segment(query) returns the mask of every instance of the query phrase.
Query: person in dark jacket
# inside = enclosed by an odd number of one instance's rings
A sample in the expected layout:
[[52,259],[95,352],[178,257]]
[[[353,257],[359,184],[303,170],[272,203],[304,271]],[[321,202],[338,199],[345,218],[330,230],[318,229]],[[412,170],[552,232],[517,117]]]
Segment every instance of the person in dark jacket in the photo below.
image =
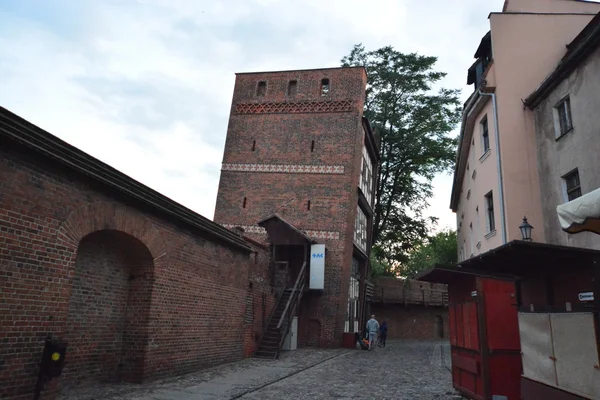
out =
[[384,320],[380,326],[379,340],[380,346],[385,347],[387,334],[387,330],[388,328],[386,320],[385,322]]

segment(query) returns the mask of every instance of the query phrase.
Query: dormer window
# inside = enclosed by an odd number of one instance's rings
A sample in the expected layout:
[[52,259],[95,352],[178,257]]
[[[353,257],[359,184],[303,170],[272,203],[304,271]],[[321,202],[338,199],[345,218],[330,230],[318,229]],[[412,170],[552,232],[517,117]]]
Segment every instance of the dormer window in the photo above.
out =
[[328,78],[323,78],[321,82],[321,94],[322,96],[326,96],[329,94],[330,88],[330,82]]
[[468,71],[468,76],[467,85],[474,84],[475,91],[479,88],[484,78],[484,74],[492,60],[492,51],[491,32],[488,32],[482,39],[478,48],[474,56],[477,60],[473,64]]

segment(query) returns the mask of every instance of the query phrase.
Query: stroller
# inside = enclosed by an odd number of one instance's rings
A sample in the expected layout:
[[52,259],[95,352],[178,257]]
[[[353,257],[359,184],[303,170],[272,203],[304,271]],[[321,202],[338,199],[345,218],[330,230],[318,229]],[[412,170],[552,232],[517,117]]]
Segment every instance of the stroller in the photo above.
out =
[[363,334],[361,338],[361,336],[357,331],[355,334],[355,339],[360,345],[362,350],[368,350],[369,346],[369,341],[368,336],[366,333],[366,331],[363,331]]

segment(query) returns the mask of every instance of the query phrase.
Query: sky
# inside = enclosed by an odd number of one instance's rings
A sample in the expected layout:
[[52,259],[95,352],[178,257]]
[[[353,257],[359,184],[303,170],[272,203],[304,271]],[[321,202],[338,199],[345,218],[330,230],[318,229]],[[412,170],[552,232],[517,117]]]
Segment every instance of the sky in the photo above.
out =
[[[466,84],[467,70],[482,36],[489,30],[488,12],[501,11],[504,0],[375,0],[365,1],[347,0],[0,0],[0,105],[209,219],[213,218],[228,119],[236,72],[336,67],[355,44],[362,43],[369,51],[391,44],[396,50],[438,57],[436,68],[448,74],[441,84],[445,87],[461,89],[464,101],[474,89]],[[434,196],[426,213],[439,218],[437,229],[456,228],[456,218],[449,208],[452,176],[444,173],[434,180]]]

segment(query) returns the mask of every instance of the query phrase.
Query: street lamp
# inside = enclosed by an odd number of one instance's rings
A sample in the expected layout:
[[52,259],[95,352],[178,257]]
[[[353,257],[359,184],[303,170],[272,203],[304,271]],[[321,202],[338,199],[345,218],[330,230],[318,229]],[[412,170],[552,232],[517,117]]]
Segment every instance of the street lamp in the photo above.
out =
[[528,222],[526,217],[524,217],[522,223],[519,227],[520,230],[522,235],[522,239],[525,241],[531,241],[531,235],[533,227]]

